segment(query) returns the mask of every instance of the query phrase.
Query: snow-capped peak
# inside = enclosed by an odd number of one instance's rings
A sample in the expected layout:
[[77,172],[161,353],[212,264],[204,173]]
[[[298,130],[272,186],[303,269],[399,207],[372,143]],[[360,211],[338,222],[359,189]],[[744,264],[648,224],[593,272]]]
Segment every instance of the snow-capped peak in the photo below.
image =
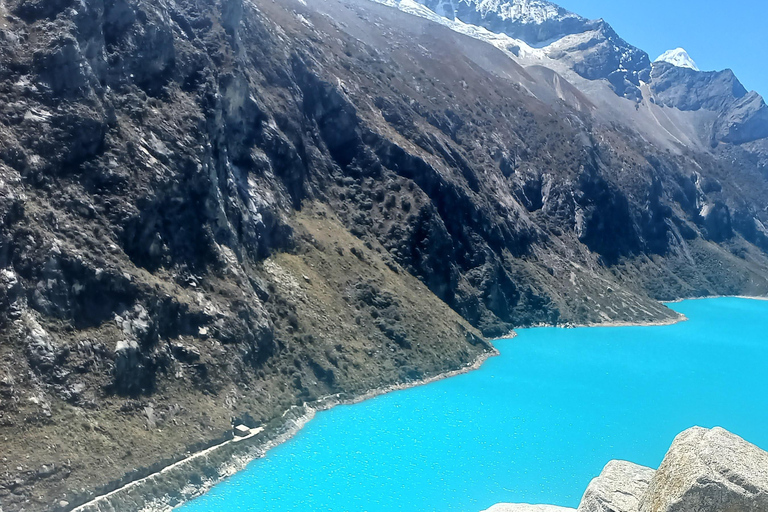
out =
[[523,23],[536,24],[541,24],[548,20],[561,20],[565,18],[579,18],[578,16],[546,0],[474,0],[466,3],[470,4],[474,3],[478,11],[484,15],[492,11],[503,20],[511,20]]
[[547,0],[414,0],[424,5],[441,16],[451,19],[464,16],[472,12],[476,12],[484,18],[488,16],[496,17],[500,20],[532,25],[541,24],[551,20],[560,21],[570,18],[582,20],[582,18],[575,14],[570,12]]
[[666,62],[678,67],[691,69],[699,72],[699,69],[694,61],[683,48],[676,48],[676,49],[667,51],[657,58],[655,62]]

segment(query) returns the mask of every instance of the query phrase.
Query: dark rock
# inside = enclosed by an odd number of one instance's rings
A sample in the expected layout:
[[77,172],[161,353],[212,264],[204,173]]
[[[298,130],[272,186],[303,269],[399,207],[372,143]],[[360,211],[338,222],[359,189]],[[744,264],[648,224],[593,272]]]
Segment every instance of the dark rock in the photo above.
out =
[[151,361],[142,351],[138,343],[132,340],[118,342],[115,348],[114,355],[113,386],[116,393],[133,396],[153,390],[155,379],[155,372]]
[[678,108],[682,110],[695,110],[704,109],[714,111],[720,111],[729,106],[736,99],[740,99],[747,95],[747,91],[730,69],[720,72],[703,72],[677,66],[664,62],[655,62],[653,67],[651,87],[656,103]]
[[708,238],[714,241],[719,242],[725,241],[733,236],[733,232],[731,222],[731,215],[728,206],[719,202],[704,205],[701,211],[701,216]]
[[26,328],[27,332],[25,342],[25,352],[28,360],[31,366],[41,372],[46,373],[54,371],[57,361],[59,350],[55,342],[47,331],[45,331],[35,319],[30,316],[26,318]]
[[186,346],[177,342],[172,345],[172,351],[175,358],[180,361],[186,363],[193,363],[199,361],[201,355],[200,351],[196,347],[190,346]]
[[15,14],[27,22],[32,22],[43,19],[56,17],[60,13],[70,6],[74,5],[74,0],[21,0],[14,10]]

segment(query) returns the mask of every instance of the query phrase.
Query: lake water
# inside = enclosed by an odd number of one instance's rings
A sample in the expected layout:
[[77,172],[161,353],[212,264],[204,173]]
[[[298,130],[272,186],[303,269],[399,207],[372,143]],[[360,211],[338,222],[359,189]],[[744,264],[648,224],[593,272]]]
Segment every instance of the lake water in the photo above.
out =
[[298,435],[201,497],[181,507],[182,512],[245,511],[261,512],[310,511],[356,512],[479,511],[497,502],[522,502],[577,506],[589,481],[612,459],[623,459],[657,468],[675,435],[692,426],[722,426],[768,450],[768,302],[731,298],[679,302],[670,306],[689,317],[690,321],[671,326],[567,329],[543,328],[520,330],[518,338],[495,342],[502,355],[488,361],[480,370],[423,386],[385,395],[356,405],[342,406],[319,414]]

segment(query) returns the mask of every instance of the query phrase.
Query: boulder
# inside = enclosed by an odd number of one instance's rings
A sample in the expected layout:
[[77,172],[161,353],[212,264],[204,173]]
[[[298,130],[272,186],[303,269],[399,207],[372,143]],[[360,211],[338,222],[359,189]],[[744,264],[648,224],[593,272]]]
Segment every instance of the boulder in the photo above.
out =
[[[625,461],[610,461],[598,477],[591,481],[576,512],[768,512],[768,453],[721,428],[707,429],[695,426],[677,436],[657,471]],[[573,509],[544,505],[512,504],[500,503],[483,512],[566,512]]]
[[29,314],[25,319],[26,320],[27,334],[25,340],[25,352],[28,360],[31,367],[43,372],[50,372],[55,366],[57,357],[58,349],[57,345],[49,333]]
[[608,463],[599,476],[593,479],[589,485],[578,508],[578,512],[638,512],[639,504],[647,490],[654,473],[653,469],[624,461],[615,460]]
[[695,427],[678,435],[651,481],[647,492],[640,503],[640,512],[757,512],[768,511],[768,453],[721,428],[707,429]]

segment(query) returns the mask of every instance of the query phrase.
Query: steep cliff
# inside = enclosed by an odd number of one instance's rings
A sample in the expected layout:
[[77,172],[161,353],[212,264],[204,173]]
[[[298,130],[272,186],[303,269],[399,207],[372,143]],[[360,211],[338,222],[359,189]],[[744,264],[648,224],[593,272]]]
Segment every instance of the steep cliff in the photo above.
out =
[[417,379],[462,366],[492,349],[482,338],[503,335],[516,325],[668,321],[676,315],[655,300],[709,294],[765,293],[768,289],[767,183],[755,155],[733,145],[713,151],[656,146],[642,134],[603,120],[592,102],[556,74],[524,69],[499,49],[390,8],[360,0],[297,1],[183,0],[4,0],[0,22],[0,219],[0,453],[0,500],[4,511],[65,508],[132,470],[175,459],[192,449],[218,440],[235,419],[250,424],[269,422],[291,405],[341,391],[356,393],[381,385]]

